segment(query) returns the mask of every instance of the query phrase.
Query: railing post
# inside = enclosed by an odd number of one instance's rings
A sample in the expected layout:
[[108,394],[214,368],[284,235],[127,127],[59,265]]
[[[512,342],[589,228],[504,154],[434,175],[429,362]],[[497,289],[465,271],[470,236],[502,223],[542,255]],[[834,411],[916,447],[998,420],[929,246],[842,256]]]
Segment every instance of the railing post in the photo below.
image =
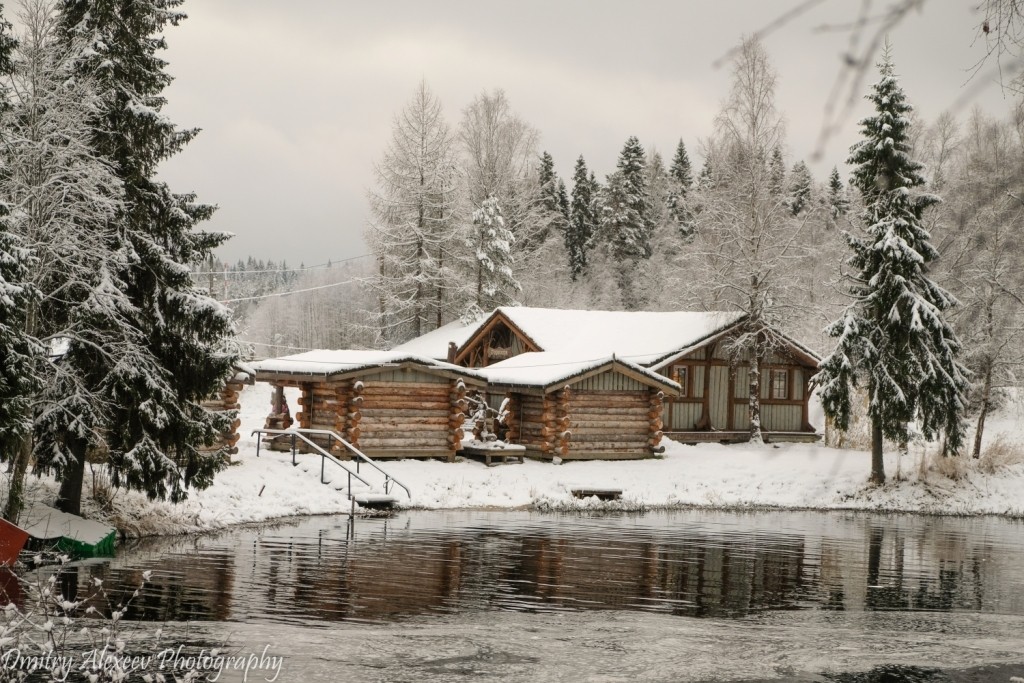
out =
[[293,466],[297,466],[296,455],[296,435],[292,433],[291,437],[291,441],[292,459]]
[[326,485],[325,476],[325,464],[326,458],[322,453],[321,456],[321,483]]

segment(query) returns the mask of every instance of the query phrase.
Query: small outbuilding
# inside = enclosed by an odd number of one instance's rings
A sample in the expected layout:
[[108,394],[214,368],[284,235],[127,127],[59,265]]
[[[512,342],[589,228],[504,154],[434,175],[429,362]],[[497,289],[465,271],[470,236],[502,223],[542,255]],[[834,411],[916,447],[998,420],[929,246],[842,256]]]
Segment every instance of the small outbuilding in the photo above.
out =
[[[615,357],[620,363],[627,362],[679,385],[678,393],[667,392],[662,417],[664,433],[681,442],[720,441],[742,441],[748,439],[749,418],[748,357],[730,343],[742,332],[746,317],[740,312],[704,312],[682,311],[652,312],[570,310],[523,307],[500,307],[476,325],[453,323],[397,347],[471,368],[495,368],[521,356],[556,358],[567,368],[589,359]],[[761,422],[764,435],[768,441],[813,441],[820,437],[809,421],[810,378],[816,371],[820,360],[810,349],[778,330],[771,331],[772,350],[760,360]],[[502,395],[491,374],[490,404],[495,408]]]
[[[461,427],[465,419],[467,388],[483,388],[486,382],[476,371],[408,353],[352,350],[332,351],[324,350],[265,360],[256,364],[256,380],[270,383],[278,389],[265,427],[278,430],[289,426],[333,431],[372,458],[441,458],[453,461],[464,435]],[[298,410],[293,418],[283,402],[284,387],[296,387],[301,391]],[[312,437],[321,447],[331,447],[339,457],[348,457],[348,451],[327,437]],[[278,444],[277,448],[290,448],[290,444]]]
[[492,396],[502,395],[502,413],[509,442],[525,446],[527,456],[544,459],[637,459],[649,457],[661,450],[663,402],[666,396],[677,396],[680,388],[676,382],[634,363],[610,356],[585,360],[552,352],[529,352],[520,354],[482,369]]

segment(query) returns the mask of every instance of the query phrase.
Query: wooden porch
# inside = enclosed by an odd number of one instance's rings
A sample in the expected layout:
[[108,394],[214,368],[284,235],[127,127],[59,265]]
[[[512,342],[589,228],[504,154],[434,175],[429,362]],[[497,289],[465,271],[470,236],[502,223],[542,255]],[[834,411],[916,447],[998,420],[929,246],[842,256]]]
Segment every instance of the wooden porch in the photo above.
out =
[[[710,443],[743,443],[749,441],[749,430],[722,430],[720,431],[665,431],[664,435],[674,441],[685,444]],[[762,435],[766,443],[781,443],[785,442],[798,443],[813,443],[819,441],[823,437],[820,433],[808,431],[762,431]]]

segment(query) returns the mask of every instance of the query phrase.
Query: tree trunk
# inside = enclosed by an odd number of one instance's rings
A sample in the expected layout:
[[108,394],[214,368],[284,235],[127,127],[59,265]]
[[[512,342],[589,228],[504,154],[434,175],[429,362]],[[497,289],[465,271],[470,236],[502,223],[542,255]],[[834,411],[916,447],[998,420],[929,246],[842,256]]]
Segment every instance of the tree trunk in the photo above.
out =
[[58,498],[56,505],[57,509],[63,512],[77,515],[81,515],[81,505],[86,459],[87,441],[75,438],[71,443],[71,452],[74,459],[64,470]]
[[751,350],[748,375],[749,381],[749,431],[751,443],[764,444],[761,426],[760,395],[760,368],[758,354],[758,350],[755,345]]
[[984,430],[987,414],[990,408],[991,396],[992,374],[992,363],[990,358],[986,361],[984,383],[982,395],[981,407],[978,418],[972,454],[973,458],[978,459],[980,456]]
[[24,483],[32,451],[32,438],[30,434],[22,437],[11,467],[11,475],[8,492],[8,497],[3,514],[3,518],[16,525],[24,506]]
[[872,418],[872,467],[871,476],[869,482],[874,485],[881,485],[885,483],[886,477],[884,469],[883,450],[883,436],[881,424],[877,418]]

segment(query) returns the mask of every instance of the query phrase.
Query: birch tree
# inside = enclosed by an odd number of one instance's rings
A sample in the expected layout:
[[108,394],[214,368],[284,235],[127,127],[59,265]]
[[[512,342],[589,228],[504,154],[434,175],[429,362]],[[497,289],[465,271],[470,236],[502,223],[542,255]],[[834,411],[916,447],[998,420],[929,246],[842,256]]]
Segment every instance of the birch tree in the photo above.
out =
[[[206,410],[201,403],[220,389],[236,363],[237,355],[228,342],[233,333],[230,312],[193,283],[188,265],[208,260],[212,250],[228,239],[229,234],[200,231],[197,225],[211,216],[215,207],[199,203],[192,193],[176,193],[156,177],[158,164],[182,150],[199,131],[179,128],[161,111],[166,103],[163,91],[173,81],[159,52],[167,46],[162,31],[185,20],[178,0],[138,0],[128,3],[111,3],[100,0],[61,0],[58,6],[58,35],[69,48],[84,40],[86,48],[77,55],[76,72],[98,83],[98,113],[90,118],[93,150],[113,168],[124,190],[124,203],[114,220],[119,239],[116,249],[125,261],[108,279],[109,285],[124,293],[131,305],[130,323],[142,338],[139,359],[153,359],[153,366],[139,365],[73,343],[65,362],[78,368],[89,386],[105,395],[108,421],[104,434],[113,485],[142,491],[152,498],[183,500],[191,487],[205,488],[226,463],[222,452],[205,450],[229,427],[233,415]],[[69,448],[74,467],[62,474],[61,506],[72,513],[79,508],[87,442],[79,438]]]
[[111,167],[92,148],[93,122],[101,109],[95,80],[75,73],[83,43],[67,44],[59,38],[52,4],[36,0],[25,2],[20,17],[22,31],[16,52],[17,70],[5,79],[5,90],[11,94],[11,106],[3,113],[1,154],[4,162],[0,191],[9,204],[5,224],[31,256],[31,268],[26,271],[27,284],[38,295],[25,299],[16,317],[22,333],[45,348],[67,348],[67,355],[56,362],[37,360],[33,367],[36,390],[24,418],[34,422],[34,433],[23,432],[12,458],[10,489],[4,517],[16,520],[21,508],[23,482],[33,451],[40,466],[62,475],[73,467],[70,441],[82,442],[83,449],[100,445],[109,423],[101,386],[90,386],[74,358],[81,353],[102,357],[106,363],[130,363],[142,370],[153,366],[152,357],[138,350],[141,340],[129,317],[135,312],[116,273],[125,266],[126,252],[116,250],[120,235],[113,222],[122,206],[122,186]]
[[557,210],[549,211],[545,205],[541,182],[536,165],[539,132],[514,112],[504,92],[499,89],[491,93],[483,92],[464,110],[458,133],[461,153],[461,165],[465,178],[465,201],[467,206],[477,210],[492,195],[502,208],[506,224],[515,236],[520,254],[534,252],[550,235],[554,226],[563,220]]
[[966,365],[972,370],[971,405],[977,412],[972,455],[980,458],[987,419],[996,405],[1001,391],[1020,385],[1024,361],[1024,276],[1020,268],[1021,233],[1024,228],[1024,200],[1018,190],[1024,178],[1024,146],[1008,123],[991,119],[977,110],[970,117],[963,138],[948,138],[942,148],[958,148],[959,163],[949,160],[941,177],[948,190],[946,210],[939,227],[945,235],[941,266],[951,287],[955,287],[962,305],[955,310],[954,323],[964,344]]
[[715,121],[715,137],[705,145],[707,153],[705,168],[714,169],[713,181],[700,190],[700,225],[696,231],[694,246],[684,254],[683,270],[697,291],[692,295],[697,304],[709,308],[731,308],[745,313],[743,325],[730,342],[732,354],[748,356],[749,429],[751,442],[763,443],[760,420],[761,360],[781,342],[776,333],[785,317],[793,313],[794,265],[800,257],[799,224],[790,220],[779,170],[785,125],[775,105],[776,73],[762,44],[754,37],[744,41],[733,60],[731,91]]

